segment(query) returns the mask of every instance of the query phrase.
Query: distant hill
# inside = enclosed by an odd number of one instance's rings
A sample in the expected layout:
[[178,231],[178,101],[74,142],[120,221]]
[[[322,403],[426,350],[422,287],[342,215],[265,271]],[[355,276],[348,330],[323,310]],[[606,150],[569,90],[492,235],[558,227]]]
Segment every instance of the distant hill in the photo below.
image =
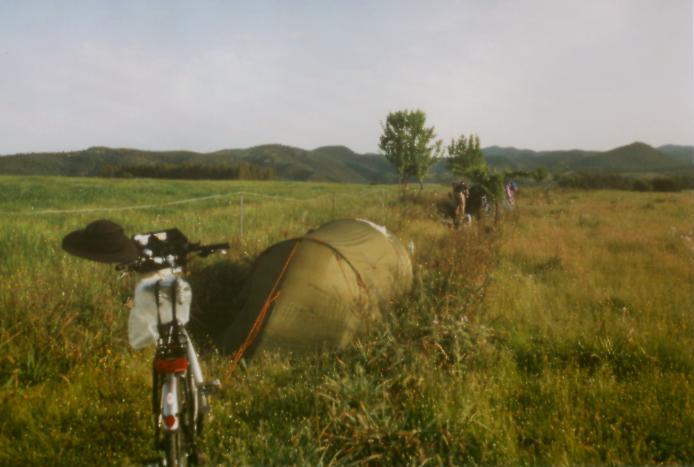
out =
[[262,167],[272,167],[280,179],[307,181],[323,181],[365,183],[388,183],[396,180],[395,172],[383,156],[357,154],[343,146],[332,146],[319,148],[311,151],[277,144],[272,144],[243,149],[227,149],[210,153],[199,153],[187,151],[145,151],[141,150],[94,147],[81,151],[58,153],[42,153],[22,154],[0,157],[0,174],[90,176],[102,176],[104,167],[128,167],[144,165],[169,164],[193,164],[210,166],[231,167],[245,162]]
[[[149,151],[119,148],[92,147],[85,150],[68,152],[19,154],[0,157],[0,174],[87,176],[100,176],[108,172],[107,168],[185,164],[218,167],[234,167],[244,163],[272,169],[278,178],[287,180],[365,183],[388,183],[397,181],[395,170],[381,154],[359,154],[344,146],[325,146],[310,150],[277,144],[269,144],[243,149],[226,149],[209,153],[198,153],[190,151]],[[646,144],[637,142],[605,152],[577,150],[543,151],[493,146],[484,148],[483,152],[490,166],[497,169],[520,170],[533,170],[542,167],[554,173],[599,171],[614,173],[655,172],[690,173],[694,168],[694,147],[669,145],[654,148]],[[451,179],[445,159],[435,163],[428,177],[428,181],[442,181]]]
[[660,152],[668,155],[677,160],[681,163],[690,165],[694,164],[694,146],[670,145],[664,145],[657,148]]
[[501,148],[495,147],[489,154],[486,148],[482,150],[490,166],[501,169],[520,170],[533,170],[542,167],[550,171],[559,172],[570,170],[573,162],[586,157],[598,154],[597,152],[578,150],[544,151],[520,150],[514,148]]
[[501,169],[522,170],[533,170],[542,166],[550,171],[559,173],[566,172],[590,172],[595,171],[619,173],[650,172],[680,172],[694,169],[694,147],[688,146],[663,146],[659,148],[654,148],[644,143],[637,142],[623,146],[605,152],[580,150],[544,151],[520,150],[513,148],[503,148],[495,147],[482,149],[490,166]]
[[676,169],[683,165],[674,158],[644,143],[637,142],[629,145],[620,147],[609,151],[581,158],[571,163],[571,168],[575,170],[596,170],[616,172],[621,172],[634,171],[635,167],[638,171],[654,171]]

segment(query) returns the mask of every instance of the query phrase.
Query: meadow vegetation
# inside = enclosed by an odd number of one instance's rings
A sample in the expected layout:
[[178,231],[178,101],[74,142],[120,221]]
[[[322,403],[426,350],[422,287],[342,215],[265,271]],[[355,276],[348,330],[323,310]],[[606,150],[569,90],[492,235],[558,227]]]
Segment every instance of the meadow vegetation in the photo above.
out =
[[[133,352],[127,345],[127,304],[135,281],[131,277],[119,278],[113,268],[71,257],[59,249],[62,236],[98,218],[112,218],[132,233],[176,225],[193,240],[232,242],[229,258],[208,258],[191,264],[195,317],[223,319],[225,311],[239,305],[234,299],[254,258],[266,247],[337,217],[361,217],[387,225],[405,243],[414,242],[415,281],[411,293],[387,305],[384,321],[341,352],[322,352],[304,359],[282,354],[266,354],[230,372],[227,358],[206,344],[206,327],[193,322],[206,374],[222,379],[223,391],[213,402],[214,419],[208,424],[202,448],[212,464],[388,464],[562,464],[694,462],[694,326],[692,320],[694,280],[694,238],[691,193],[647,193],[616,191],[522,190],[515,211],[505,211],[499,222],[487,218],[455,231],[442,221],[447,187],[427,186],[422,194],[401,199],[397,187],[287,182],[110,180],[33,177],[0,177],[0,351],[0,465],[134,465],[153,454],[149,396],[151,351]],[[161,204],[197,197],[207,198],[180,204]],[[243,232],[240,225],[241,193],[244,197]]]

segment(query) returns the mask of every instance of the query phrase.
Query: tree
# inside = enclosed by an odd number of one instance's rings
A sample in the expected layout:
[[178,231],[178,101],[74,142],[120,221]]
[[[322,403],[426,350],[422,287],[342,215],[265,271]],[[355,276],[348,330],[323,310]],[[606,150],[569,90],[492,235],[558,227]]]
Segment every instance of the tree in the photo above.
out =
[[396,169],[401,185],[405,186],[409,177],[414,177],[419,183],[421,191],[423,187],[423,179],[431,166],[442,153],[442,142],[435,140],[436,136],[434,127],[426,127],[426,114],[420,110],[402,110],[388,114],[385,124],[381,124],[383,131],[379,143],[379,148],[383,151],[386,158]]
[[[471,184],[471,192],[480,197],[484,195],[493,208],[495,220],[498,220],[499,212],[499,205],[505,194],[504,185],[508,174],[495,172],[489,169],[481,149],[479,136],[473,134],[468,138],[462,135],[456,139],[453,139],[447,149],[449,157],[447,161],[449,170],[456,176],[466,178]],[[476,205],[481,207],[481,200],[477,200]]]
[[495,221],[498,221],[500,212],[500,204],[505,195],[505,175],[501,173],[485,170],[476,170],[471,173],[473,184],[479,186],[486,196],[488,201],[493,207]]
[[466,177],[470,178],[473,173],[478,172],[487,173],[487,165],[480,147],[480,140],[478,135],[471,135],[467,140],[463,134],[458,139],[453,139],[447,148],[449,157],[447,161],[449,170],[455,175],[459,177]]
[[543,181],[547,178],[548,174],[547,170],[543,167],[540,167],[531,173],[534,180],[538,183],[542,182]]

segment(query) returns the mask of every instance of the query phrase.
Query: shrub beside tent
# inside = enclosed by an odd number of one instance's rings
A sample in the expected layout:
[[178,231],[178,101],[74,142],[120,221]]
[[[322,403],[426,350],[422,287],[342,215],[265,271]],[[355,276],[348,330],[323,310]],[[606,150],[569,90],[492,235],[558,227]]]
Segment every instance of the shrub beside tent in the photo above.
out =
[[289,351],[299,354],[323,348],[340,348],[351,342],[357,334],[381,318],[381,309],[384,304],[408,290],[412,282],[412,265],[407,251],[400,241],[385,228],[365,220],[345,219],[332,221],[303,236],[278,243],[265,250],[257,259],[242,293],[244,304],[218,340],[221,348],[239,358],[263,350]]

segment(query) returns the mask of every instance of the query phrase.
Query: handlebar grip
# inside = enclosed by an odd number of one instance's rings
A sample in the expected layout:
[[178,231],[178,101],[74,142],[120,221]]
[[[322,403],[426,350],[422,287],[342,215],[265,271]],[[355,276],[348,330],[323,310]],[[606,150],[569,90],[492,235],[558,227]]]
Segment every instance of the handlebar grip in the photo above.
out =
[[209,251],[214,251],[218,250],[227,249],[231,246],[228,242],[224,242],[222,243],[212,244],[208,245],[204,245],[201,247]]
[[196,248],[196,250],[200,256],[205,257],[217,251],[222,250],[227,250],[230,246],[228,242],[222,242],[224,243],[219,243],[206,245],[202,245]]

